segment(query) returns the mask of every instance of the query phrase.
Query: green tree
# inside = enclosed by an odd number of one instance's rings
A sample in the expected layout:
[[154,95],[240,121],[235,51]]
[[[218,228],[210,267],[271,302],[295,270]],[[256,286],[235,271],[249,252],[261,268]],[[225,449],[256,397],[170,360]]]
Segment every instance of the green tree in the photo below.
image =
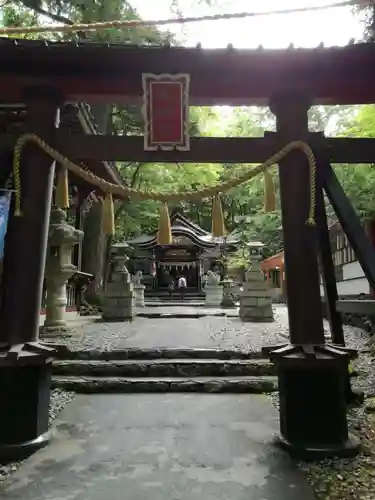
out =
[[[86,23],[99,21],[140,19],[137,13],[130,3],[122,0],[58,0],[19,0],[3,7],[3,21],[5,25],[11,25],[28,26],[42,21],[44,16],[54,21],[69,24],[80,22]],[[111,240],[104,236],[101,229],[102,205],[97,203],[92,206],[84,221],[83,270],[95,276],[93,291],[94,295],[102,282],[105,274],[105,262]],[[125,106],[105,104],[91,105],[91,111],[100,133],[107,133],[120,132],[125,135],[141,131],[141,114],[139,106]],[[141,29],[121,30],[113,29],[87,34],[64,34],[61,38],[66,40],[78,38],[82,40],[92,40],[110,43],[119,41],[134,44],[162,44],[173,39],[168,32],[160,32],[154,28]],[[53,39],[58,39],[60,35],[54,35]],[[120,211],[125,205],[121,204]]]
[[[371,217],[375,216],[375,202],[373,194],[375,189],[375,168],[374,164],[368,164],[352,165],[344,164],[335,166],[335,171],[346,193],[357,212],[363,217]],[[375,138],[375,105],[359,106],[357,112],[342,134],[348,137],[352,137]]]
[[[50,20],[64,23],[101,21],[115,19],[139,19],[131,1],[109,0],[17,0],[3,7],[3,18],[6,25],[25,26],[39,22],[47,16]],[[280,202],[277,196],[277,210],[269,215],[264,210],[263,176],[259,176],[250,182],[236,188],[223,196],[224,213],[229,231],[238,230],[247,240],[254,239],[264,241],[268,255],[277,252],[283,244],[280,213]],[[124,162],[117,165],[124,184],[136,188],[181,192],[187,189],[196,189],[225,180],[249,168],[249,165],[239,165],[152,164],[129,163]],[[265,130],[275,131],[275,118],[268,108],[252,107],[239,107],[227,112],[220,108],[192,107],[190,111],[191,135],[242,137],[262,137]],[[375,113],[373,107],[360,108],[348,106],[314,106],[309,113],[310,131],[322,131],[329,135],[340,135],[372,137],[375,131]],[[116,239],[121,240],[137,235],[155,231],[158,217],[158,203],[152,201],[137,203],[125,200],[116,205]],[[126,135],[138,135],[142,133],[143,123],[139,106],[105,105],[94,105],[91,110],[101,133]],[[347,193],[358,211],[369,214],[374,211],[371,193],[374,186],[374,169],[367,165],[356,166],[338,165],[335,169]],[[96,275],[98,284],[102,280],[105,260],[103,256],[108,255],[108,243],[101,233],[101,205],[94,205],[85,222],[85,270]],[[64,39],[78,38],[112,43],[120,41],[135,44],[150,44],[177,43],[168,32],[160,32],[154,28],[127,30],[114,29],[93,33],[73,35],[63,35]],[[209,231],[211,225],[211,200],[195,200],[179,204],[187,216]],[[177,14],[181,14],[182,2],[171,0],[171,7]],[[218,3],[207,0],[191,0],[196,2],[218,8]],[[238,215],[250,217],[251,222],[246,224],[238,222]],[[277,168],[272,170],[277,192],[278,188]]]

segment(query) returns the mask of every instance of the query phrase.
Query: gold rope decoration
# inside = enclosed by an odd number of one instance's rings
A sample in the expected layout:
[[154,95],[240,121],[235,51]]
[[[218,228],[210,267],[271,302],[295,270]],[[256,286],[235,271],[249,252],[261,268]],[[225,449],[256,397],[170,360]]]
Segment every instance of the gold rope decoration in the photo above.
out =
[[27,28],[14,26],[0,28],[0,35],[12,35],[16,34],[64,32],[68,33],[84,31],[94,31],[113,28],[133,28],[142,27],[163,26],[171,24],[183,24],[206,21],[234,20],[264,16],[283,15],[301,12],[308,12],[317,11],[346,6],[353,4],[353,0],[343,0],[341,2],[327,5],[293,8],[269,11],[227,13],[198,16],[193,16],[144,21],[140,20],[119,20],[89,23],[59,24],[43,26],[34,26]]
[[167,203],[163,202],[160,206],[160,212],[158,228],[157,236],[157,240],[159,245],[168,245],[172,244],[172,233],[171,224],[168,207]]
[[29,142],[36,144],[46,153],[57,162],[87,182],[99,188],[104,192],[123,198],[131,198],[143,201],[148,200],[159,201],[163,203],[171,202],[188,201],[205,198],[214,197],[252,179],[277,163],[291,152],[299,149],[306,155],[310,170],[310,205],[307,224],[315,226],[316,190],[316,163],[313,151],[308,144],[302,141],[294,141],[289,143],[263,163],[240,175],[222,183],[196,191],[189,190],[182,193],[161,193],[153,191],[144,191],[110,183],[75,164],[49,145],[35,134],[29,133],[19,137],[16,143],[14,152],[13,167],[15,190],[15,216],[22,216],[21,203],[20,160],[23,147]]
[[276,201],[275,188],[273,178],[269,170],[264,170],[264,204],[266,213],[275,211],[276,207]]
[[68,172],[66,166],[61,166],[57,176],[57,179],[55,195],[55,205],[63,209],[69,208],[69,185]]
[[212,209],[212,236],[217,237],[222,237],[226,235],[226,231],[225,227],[224,218],[221,200],[218,194],[213,198]]

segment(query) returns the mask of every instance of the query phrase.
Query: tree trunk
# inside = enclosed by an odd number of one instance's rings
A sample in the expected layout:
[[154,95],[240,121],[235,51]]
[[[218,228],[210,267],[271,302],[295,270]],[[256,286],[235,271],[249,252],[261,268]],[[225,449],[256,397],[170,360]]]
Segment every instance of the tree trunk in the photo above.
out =
[[[91,274],[95,277],[89,286],[86,293],[86,300],[93,303],[97,302],[97,295],[102,289],[104,282],[105,262],[107,246],[107,237],[103,234],[102,229],[103,203],[98,202],[93,204],[87,215],[85,216],[83,228],[84,232],[84,237],[82,253],[82,271]],[[91,106],[91,113],[94,119],[97,129],[100,134],[105,134],[110,116],[111,109],[109,105],[96,104]]]
[[102,232],[102,218],[103,204],[99,201],[94,203],[90,210],[85,217],[83,227],[84,233],[84,237],[82,253],[82,266],[83,272],[91,274],[95,277],[89,286],[86,293],[86,298],[88,302],[95,302],[97,293],[101,290],[103,283],[104,262],[106,245],[106,237]]

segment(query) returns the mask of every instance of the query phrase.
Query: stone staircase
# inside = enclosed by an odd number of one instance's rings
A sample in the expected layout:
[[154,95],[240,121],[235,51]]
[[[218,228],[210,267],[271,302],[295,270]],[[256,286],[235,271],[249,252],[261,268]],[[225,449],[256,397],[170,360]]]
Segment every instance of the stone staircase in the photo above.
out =
[[176,288],[172,294],[172,298],[171,298],[167,289],[163,290],[152,290],[145,288],[145,298],[146,302],[150,305],[163,304],[170,304],[172,300],[180,305],[204,305],[205,293],[197,290],[193,288],[187,288],[185,292],[185,296],[183,301],[181,301],[179,292]]
[[169,392],[254,393],[269,393],[277,390],[277,382],[274,366],[259,353],[247,353],[235,350],[195,349],[130,349],[106,352],[102,351],[60,351],[53,367],[53,387],[83,393]]

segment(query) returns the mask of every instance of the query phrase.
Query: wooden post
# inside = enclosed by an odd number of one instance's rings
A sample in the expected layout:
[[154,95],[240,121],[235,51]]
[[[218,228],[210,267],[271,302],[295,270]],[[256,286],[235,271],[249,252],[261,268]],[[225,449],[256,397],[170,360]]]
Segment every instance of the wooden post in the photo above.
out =
[[[80,195],[77,198],[77,203],[75,209],[75,227],[78,231],[83,229],[83,224],[82,207],[83,199]],[[80,242],[74,247],[73,254],[73,263],[77,268],[78,271],[81,271],[82,265],[82,242]]]
[[284,261],[282,261],[280,267],[280,286],[281,296],[284,303],[286,303],[285,290],[285,283],[284,278],[285,268]]
[[[48,429],[51,373],[52,369],[51,349],[38,343],[39,324],[48,233],[54,174],[54,162],[35,145],[28,145],[22,155],[21,186],[23,217],[11,217],[4,258],[4,265],[7,269],[5,278],[0,331],[4,342],[0,347],[0,398],[2,402],[2,410],[0,414],[0,460],[13,460],[22,458],[48,443],[49,435]],[[50,144],[53,144],[55,128],[57,124],[59,97],[56,92],[43,88],[30,88],[25,91],[25,100],[27,104],[27,131],[36,134]]]
[[[374,248],[375,248],[375,219],[373,218],[372,218],[368,221],[367,226],[368,232],[368,236]],[[375,288],[370,286],[370,294],[373,299],[375,298]]]
[[[348,434],[346,414],[346,403],[348,364],[351,353],[343,347],[324,345],[324,335],[317,256],[317,239],[316,228],[306,225],[310,206],[310,170],[305,155],[295,151],[279,163],[280,189],[284,236],[284,258],[286,277],[285,284],[289,316],[290,344],[270,348],[270,358],[276,363],[279,386],[280,426],[279,444],[293,454],[306,458],[313,458],[338,455],[346,456],[358,453],[359,441]],[[309,100],[302,97],[286,95],[274,99],[271,109],[276,114],[278,135],[281,144],[299,140],[308,142],[308,118]]]
[[[54,162],[35,145],[27,145],[24,150],[22,156],[21,178],[22,188],[21,192],[23,217],[13,217],[10,222],[4,259],[4,264],[7,268],[6,277],[7,281],[5,285],[6,290],[3,298],[2,325],[1,330],[5,333],[1,340],[6,340],[11,344],[24,343],[37,340],[38,336],[41,304],[50,212],[53,188],[54,170]],[[53,143],[55,129],[58,123],[58,105],[60,97],[49,89],[29,88],[25,90],[25,99],[27,106],[27,116],[26,123],[27,131],[34,133],[50,144]]]
[[[290,338],[291,344],[324,344],[324,334],[320,298],[319,276],[317,262],[316,230],[306,224],[309,212],[310,200],[310,173],[306,156],[301,152],[297,151],[290,154],[279,163],[280,193],[281,201],[284,238],[284,258],[286,274],[288,278],[286,282],[286,292],[288,299]],[[281,143],[286,143],[297,140],[308,141],[308,111],[310,107],[310,101],[302,97],[284,95],[274,99],[271,103],[271,110],[276,116],[276,123],[278,138]]]

